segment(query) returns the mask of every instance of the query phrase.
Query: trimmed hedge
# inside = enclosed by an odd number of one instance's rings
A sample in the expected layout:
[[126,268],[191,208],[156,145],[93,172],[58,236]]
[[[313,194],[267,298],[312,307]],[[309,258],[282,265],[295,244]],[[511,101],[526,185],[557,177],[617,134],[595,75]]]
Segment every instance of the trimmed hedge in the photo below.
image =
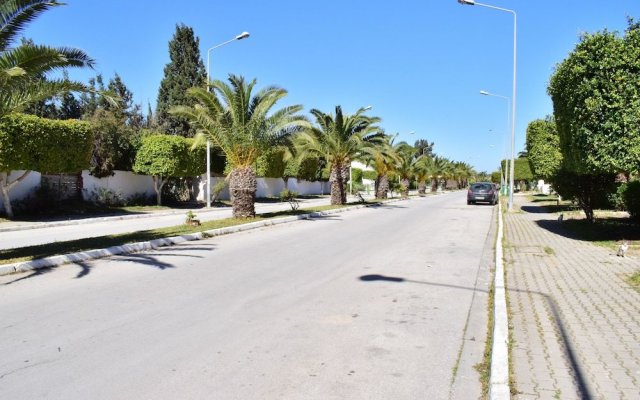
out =
[[142,144],[137,154],[133,169],[135,173],[165,177],[190,177],[200,175],[206,172],[206,147],[201,145],[192,150],[193,139],[186,138],[179,136],[159,134],[147,135],[142,140]]
[[51,120],[31,115],[11,114],[0,119],[0,171],[23,170],[31,170],[46,173],[74,173],[89,168],[93,141],[93,134],[88,123],[75,120]]

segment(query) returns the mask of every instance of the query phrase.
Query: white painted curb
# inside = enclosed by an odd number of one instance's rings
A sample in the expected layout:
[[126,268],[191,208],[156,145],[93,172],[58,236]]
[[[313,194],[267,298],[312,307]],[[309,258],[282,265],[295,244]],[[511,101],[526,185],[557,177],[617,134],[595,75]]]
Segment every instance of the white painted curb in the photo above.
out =
[[494,321],[490,376],[489,398],[492,400],[510,400],[509,373],[508,342],[509,338],[508,325],[508,319],[504,278],[503,249],[502,245],[503,235],[503,227],[502,208],[499,202],[498,213],[498,231],[496,240],[495,253],[494,302]]
[[[316,218],[336,213],[359,209],[371,205],[359,205],[318,212],[312,212],[302,215],[279,218],[222,228],[190,234],[122,245],[103,249],[97,249],[34,260],[4,265],[0,265],[0,276],[14,273],[59,266],[68,263],[80,262],[123,254],[138,252],[176,244],[187,241],[198,240],[205,238],[238,232],[296,221],[305,219]],[[402,199],[394,199],[383,202],[383,204],[399,201]]]

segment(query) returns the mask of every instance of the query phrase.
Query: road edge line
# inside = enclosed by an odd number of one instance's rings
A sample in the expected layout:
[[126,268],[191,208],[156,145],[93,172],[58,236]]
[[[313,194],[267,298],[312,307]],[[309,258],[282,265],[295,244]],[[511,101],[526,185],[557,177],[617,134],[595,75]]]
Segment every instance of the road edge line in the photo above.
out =
[[494,290],[494,322],[491,360],[489,397],[492,400],[506,400],[510,399],[509,369],[508,337],[508,318],[506,302],[506,295],[504,274],[503,251],[502,245],[504,226],[502,214],[502,205],[499,201],[498,216],[498,232],[496,240]]

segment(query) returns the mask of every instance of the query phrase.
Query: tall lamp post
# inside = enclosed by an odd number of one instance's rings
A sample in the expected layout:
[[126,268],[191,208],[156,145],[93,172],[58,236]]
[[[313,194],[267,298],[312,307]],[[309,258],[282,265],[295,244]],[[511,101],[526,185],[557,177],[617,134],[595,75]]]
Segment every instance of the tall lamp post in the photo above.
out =
[[[210,77],[210,55],[211,51],[217,48],[221,47],[230,43],[237,40],[241,40],[249,37],[251,35],[245,31],[240,34],[229,40],[219,44],[212,47],[207,50],[207,91],[209,91]],[[207,199],[206,203],[208,208],[212,207],[211,206],[211,164],[210,155],[211,143],[209,139],[207,139],[207,153],[206,157],[207,167],[207,191],[206,195]]]
[[[490,96],[500,98],[506,100],[507,108],[507,130],[509,129],[510,123],[510,114],[511,102],[509,97],[491,93],[484,90],[482,90],[478,93],[485,96]],[[505,167],[507,171],[511,171],[509,169],[509,161],[507,158]],[[506,171],[503,171],[503,177],[504,181],[502,182],[504,186],[504,184],[507,178],[506,175]],[[501,169],[502,171],[502,166]],[[504,190],[503,193],[504,195]]]
[[515,130],[516,108],[516,85],[517,45],[517,16],[514,10],[494,6],[477,2],[474,0],[456,0],[463,5],[475,5],[510,13],[513,15],[514,26],[513,33],[513,72],[512,95],[511,129],[511,161],[509,183],[509,195],[508,210],[512,212],[513,206],[514,172],[515,146]]

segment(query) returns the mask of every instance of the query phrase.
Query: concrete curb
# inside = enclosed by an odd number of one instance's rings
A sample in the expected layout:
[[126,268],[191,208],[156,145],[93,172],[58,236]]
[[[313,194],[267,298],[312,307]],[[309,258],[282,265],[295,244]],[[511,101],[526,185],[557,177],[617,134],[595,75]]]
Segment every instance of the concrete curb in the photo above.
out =
[[[124,215],[108,216],[62,221],[56,221],[48,223],[22,225],[10,227],[0,227],[0,232],[6,232],[27,230],[53,227],[60,226],[76,225],[87,224],[97,222],[112,221],[134,219],[148,218],[152,217],[185,214],[189,210],[185,209],[185,211],[181,210],[179,211],[155,212],[130,215]],[[215,212],[221,210],[215,209],[208,210],[194,209],[189,209],[191,211],[199,213]]]
[[506,400],[510,399],[509,373],[509,363],[508,342],[509,338],[508,321],[504,275],[503,252],[502,244],[503,238],[503,228],[502,207],[499,202],[498,213],[498,231],[496,241],[495,262],[496,266],[495,270],[494,287],[494,317],[493,336],[491,360],[489,398],[493,400]]
[[[96,249],[63,255],[54,256],[35,260],[4,265],[0,265],[0,276],[20,272],[55,267],[63,264],[86,261],[118,255],[143,251],[176,244],[187,241],[200,240],[206,238],[244,231],[307,219],[323,217],[328,215],[372,206],[373,205],[364,205],[353,206],[318,212],[312,212],[302,215],[279,218],[222,228],[190,234],[122,245],[103,249]],[[394,199],[383,202],[383,204],[400,201],[404,199]]]

